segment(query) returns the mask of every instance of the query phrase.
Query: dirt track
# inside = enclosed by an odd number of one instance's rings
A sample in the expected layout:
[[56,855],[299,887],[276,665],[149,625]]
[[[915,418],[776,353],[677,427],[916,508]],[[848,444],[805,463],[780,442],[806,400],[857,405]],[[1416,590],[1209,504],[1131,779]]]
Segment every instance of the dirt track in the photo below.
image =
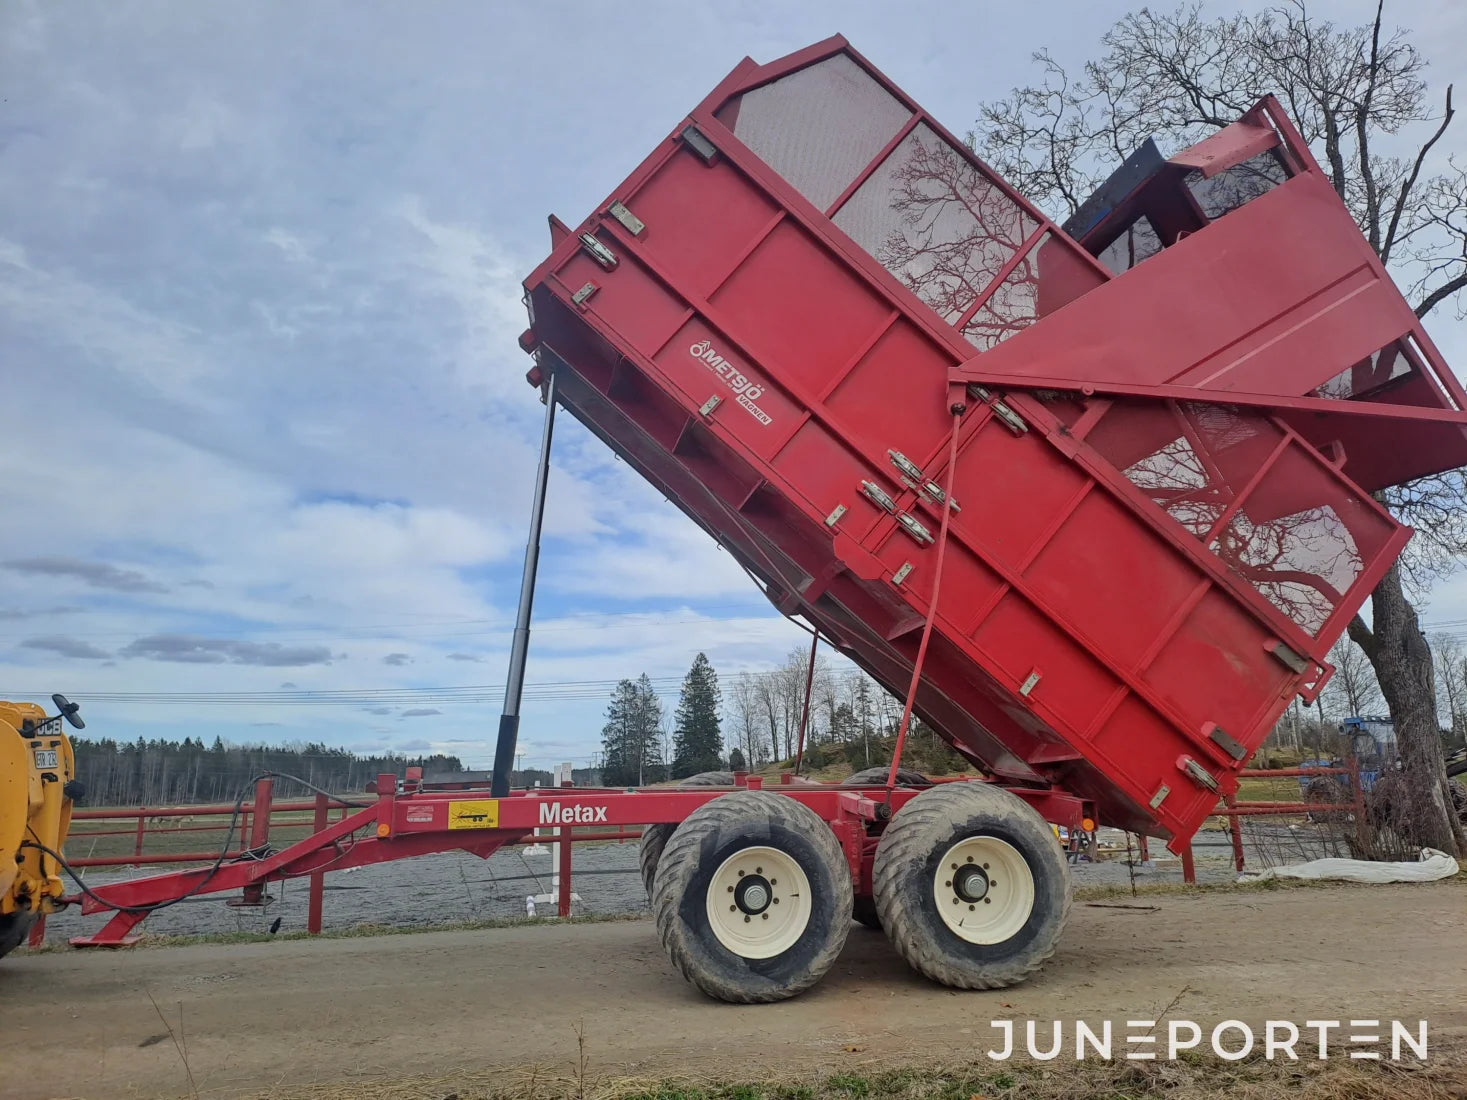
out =
[[0,1064],[10,1100],[58,1097],[162,1097],[188,1093],[183,1064],[148,995],[177,1030],[181,1008],[190,1069],[202,1096],[284,1096],[313,1082],[380,1082],[421,1074],[537,1065],[556,1077],[568,1073],[578,1051],[574,1027],[583,1020],[591,1077],[725,1071],[736,1079],[914,1059],[980,1057],[995,1039],[987,1021],[1001,1017],[1099,1021],[1153,1018],[1177,997],[1170,1015],[1200,1021],[1371,1017],[1429,1020],[1432,1045],[1460,1044],[1467,1033],[1467,888],[1456,882],[1425,886],[1351,887],[1118,900],[1107,905],[1156,905],[1157,911],[1078,904],[1059,953],[1037,980],[999,993],[953,993],[913,976],[881,936],[855,926],[838,965],[811,994],[776,1006],[734,1007],[705,1001],[668,966],[649,921],[223,946],[13,956],[0,964]]

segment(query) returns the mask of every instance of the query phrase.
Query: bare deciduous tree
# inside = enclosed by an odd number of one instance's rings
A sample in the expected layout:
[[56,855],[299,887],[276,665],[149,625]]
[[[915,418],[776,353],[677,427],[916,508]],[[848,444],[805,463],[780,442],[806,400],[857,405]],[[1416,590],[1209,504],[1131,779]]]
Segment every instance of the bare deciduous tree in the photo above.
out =
[[[1075,210],[1118,164],[1149,138],[1178,149],[1235,120],[1265,94],[1276,93],[1308,141],[1367,240],[1402,285],[1420,318],[1451,301],[1462,317],[1462,289],[1467,286],[1467,171],[1445,155],[1440,143],[1455,117],[1450,86],[1440,102],[1429,100],[1425,60],[1404,31],[1385,26],[1382,2],[1370,24],[1346,27],[1315,18],[1302,0],[1272,10],[1208,19],[1196,4],[1167,14],[1144,9],[1124,17],[1103,36],[1099,56],[1072,75],[1047,52],[1036,54],[1041,80],[982,107],[973,144],[994,168],[1026,195],[1062,218]],[[1432,579],[1455,567],[1467,543],[1467,487],[1460,471],[1422,479],[1384,494],[1382,500],[1417,532],[1405,558],[1388,572],[1372,594],[1370,624],[1357,615],[1349,635],[1368,657],[1395,725],[1418,842],[1452,852],[1467,852],[1467,839],[1451,812],[1438,723],[1433,658],[1412,602]]]
[[1329,658],[1337,670],[1326,688],[1325,694],[1333,704],[1331,708],[1336,718],[1374,715],[1382,708],[1383,701],[1375,674],[1364,652],[1347,637],[1342,637],[1330,651]]
[[1438,701],[1439,709],[1454,734],[1460,734],[1467,720],[1467,685],[1464,681],[1464,662],[1467,658],[1461,639],[1455,635],[1442,633],[1430,638],[1435,664],[1436,682],[1441,694]]

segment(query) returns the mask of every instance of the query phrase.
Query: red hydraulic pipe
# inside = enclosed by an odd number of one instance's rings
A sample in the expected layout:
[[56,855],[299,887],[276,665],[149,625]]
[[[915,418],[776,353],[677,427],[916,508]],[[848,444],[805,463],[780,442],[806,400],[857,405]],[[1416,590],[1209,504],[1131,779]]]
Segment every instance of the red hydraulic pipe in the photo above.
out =
[[[232,816],[237,808],[234,804],[210,804],[154,808],[145,807],[110,809],[75,809],[72,816],[73,821],[96,820],[129,819],[138,817],[159,818],[190,816]],[[273,802],[273,808],[276,812],[313,810],[314,802],[309,799],[285,802]],[[252,804],[246,801],[238,809],[243,813],[248,813]]]
[[[116,867],[168,863],[196,863],[211,864],[218,860],[220,853],[216,851],[207,852],[152,854],[140,856],[106,857],[68,857],[67,862],[74,867]],[[243,853],[237,850],[226,854],[226,859],[234,859]]]
[[935,618],[945,555],[957,461],[959,432],[964,405],[955,402],[951,407],[952,417],[952,429],[939,535],[937,539],[932,591],[928,610],[914,664],[912,677],[905,703],[886,786],[889,791],[895,787],[897,773],[921,676],[921,671]]

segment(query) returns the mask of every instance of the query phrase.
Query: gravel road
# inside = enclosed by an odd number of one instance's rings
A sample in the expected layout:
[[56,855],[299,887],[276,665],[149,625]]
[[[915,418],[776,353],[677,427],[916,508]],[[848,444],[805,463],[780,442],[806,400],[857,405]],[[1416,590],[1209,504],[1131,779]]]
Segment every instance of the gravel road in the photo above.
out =
[[915,976],[881,935],[853,925],[842,956],[818,986],[799,998],[773,1005],[733,1006],[705,1000],[668,964],[650,921],[525,926],[423,934],[91,952],[17,953],[0,962],[0,1053],[6,1100],[161,1098],[190,1094],[183,1052],[197,1092],[210,1100],[479,1095],[491,1085],[545,1097],[577,1094],[578,1029],[584,1037],[585,1082],[678,1074],[745,1079],[981,1059],[997,1040],[992,1019],[1112,1022],[1122,1035],[1128,1019],[1241,1020],[1260,1030],[1265,1019],[1427,1019],[1434,1059],[1467,1039],[1467,957],[1462,948],[1467,887],[1451,883],[1144,897],[1140,903],[1077,904],[1058,952],[1035,978],[1007,990],[958,994]]

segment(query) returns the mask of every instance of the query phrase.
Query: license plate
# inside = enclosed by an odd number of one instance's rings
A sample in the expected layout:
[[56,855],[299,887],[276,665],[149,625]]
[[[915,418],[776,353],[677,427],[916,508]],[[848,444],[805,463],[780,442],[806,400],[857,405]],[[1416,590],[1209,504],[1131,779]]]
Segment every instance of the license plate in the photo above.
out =
[[57,750],[35,750],[35,766],[39,769],[53,769],[58,767],[58,754]]

